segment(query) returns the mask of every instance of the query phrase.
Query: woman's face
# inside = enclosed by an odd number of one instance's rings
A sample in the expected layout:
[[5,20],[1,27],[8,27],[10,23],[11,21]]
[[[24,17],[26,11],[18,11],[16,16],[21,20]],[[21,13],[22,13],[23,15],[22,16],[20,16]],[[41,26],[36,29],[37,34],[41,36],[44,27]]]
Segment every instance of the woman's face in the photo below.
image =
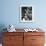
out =
[[27,19],[29,18],[25,15],[24,18]]

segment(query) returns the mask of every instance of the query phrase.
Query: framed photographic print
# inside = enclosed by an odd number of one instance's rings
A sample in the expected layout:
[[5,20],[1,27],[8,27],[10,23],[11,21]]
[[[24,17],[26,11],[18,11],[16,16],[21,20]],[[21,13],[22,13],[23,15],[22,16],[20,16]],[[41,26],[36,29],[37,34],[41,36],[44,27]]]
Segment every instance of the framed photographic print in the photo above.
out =
[[20,8],[20,22],[33,22],[34,20],[34,9],[33,5],[21,5]]

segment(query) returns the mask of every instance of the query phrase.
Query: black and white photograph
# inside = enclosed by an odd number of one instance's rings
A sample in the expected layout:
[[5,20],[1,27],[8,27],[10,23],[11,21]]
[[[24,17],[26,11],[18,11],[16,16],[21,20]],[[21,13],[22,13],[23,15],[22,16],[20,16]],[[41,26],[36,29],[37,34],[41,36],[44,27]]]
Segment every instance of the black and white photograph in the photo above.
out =
[[28,6],[29,5],[24,5],[20,7],[20,11],[21,9],[20,14],[20,21],[23,22],[32,22],[33,20],[33,16],[34,12],[33,14],[33,9],[32,5]]

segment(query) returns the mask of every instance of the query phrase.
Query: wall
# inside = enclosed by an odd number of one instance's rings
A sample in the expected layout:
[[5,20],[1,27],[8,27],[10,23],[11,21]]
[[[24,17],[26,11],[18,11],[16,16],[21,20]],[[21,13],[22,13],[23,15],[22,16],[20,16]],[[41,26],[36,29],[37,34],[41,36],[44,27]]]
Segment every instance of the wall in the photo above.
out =
[[[45,27],[46,29],[46,24],[45,19],[46,21],[46,8],[45,3],[46,5],[46,0],[1,0],[1,11],[0,20],[0,24],[3,24],[7,26],[7,25],[12,24],[17,28],[25,28],[34,27],[38,27],[40,24],[41,27]],[[34,7],[34,13],[35,21],[30,23],[22,23],[19,21],[20,11],[20,5],[23,5],[21,4],[26,5],[24,4],[29,5],[33,5]]]

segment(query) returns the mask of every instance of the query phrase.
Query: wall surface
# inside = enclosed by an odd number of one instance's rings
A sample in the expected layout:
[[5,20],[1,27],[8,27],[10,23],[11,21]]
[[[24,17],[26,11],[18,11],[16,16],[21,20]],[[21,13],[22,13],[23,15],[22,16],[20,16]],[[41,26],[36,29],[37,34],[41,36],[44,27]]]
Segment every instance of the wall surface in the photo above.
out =
[[[1,11],[0,18],[0,25],[5,26],[10,25],[8,24],[12,24],[17,28],[27,28],[31,27],[29,28],[34,27],[39,27],[39,25],[44,28],[46,28],[46,20],[45,22],[46,18],[46,7],[45,3],[46,5],[46,0],[0,0],[1,7],[0,5],[1,8],[0,11],[1,9],[0,13]],[[34,7],[34,18],[35,18],[34,22],[25,23],[21,23],[19,19],[20,15],[20,5],[33,5]]]

